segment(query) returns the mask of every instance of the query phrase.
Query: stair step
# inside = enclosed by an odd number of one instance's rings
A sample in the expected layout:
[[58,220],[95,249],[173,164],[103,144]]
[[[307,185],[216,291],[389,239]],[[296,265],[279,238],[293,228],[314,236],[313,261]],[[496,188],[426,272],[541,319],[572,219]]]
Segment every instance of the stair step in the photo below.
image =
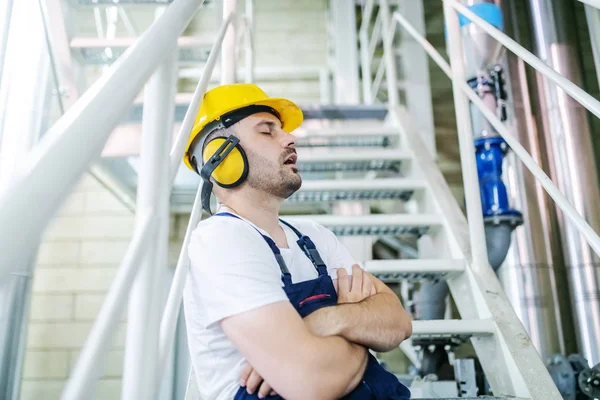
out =
[[374,215],[347,216],[337,215],[308,215],[286,216],[283,218],[296,219],[309,219],[326,227],[331,230],[334,234],[341,236],[394,235],[402,235],[407,234],[419,237],[427,233],[431,233],[442,225],[442,221],[440,216],[431,214],[378,214]]
[[[70,45],[73,55],[77,57],[82,63],[89,65],[103,65],[110,64],[117,60],[128,48],[136,42],[138,38],[132,37],[126,37],[111,39],[107,39],[91,37],[80,37],[71,39]],[[183,36],[178,39],[179,55],[179,61],[188,62],[205,62],[208,58],[213,42],[190,36]]]
[[415,191],[420,191],[426,189],[422,180],[409,179],[403,178],[380,178],[375,180],[357,179],[311,180],[305,180],[302,185],[301,189],[286,200],[289,202],[314,202],[348,200],[380,200],[399,199],[405,201],[409,200]]
[[333,119],[337,120],[342,119],[366,119],[383,120],[386,116],[388,112],[386,104],[363,105],[326,105],[304,106],[302,109],[304,115],[304,119]]
[[479,320],[421,320],[413,321],[413,334],[411,338],[414,340],[422,339],[445,338],[458,338],[463,339],[473,337],[479,337],[492,336],[495,331],[495,325],[492,319],[483,319]]
[[411,155],[408,151],[401,149],[382,149],[380,150],[350,151],[334,152],[330,151],[326,153],[317,154],[301,150],[298,153],[298,170],[302,173],[311,172],[372,171],[382,171],[399,172],[402,163],[411,159]]
[[406,259],[404,260],[378,260],[366,261],[364,264],[364,269],[386,283],[393,283],[405,280],[417,281],[422,280],[435,281],[449,279],[464,272],[464,260],[423,259]]
[[[70,2],[76,5],[81,6],[90,6],[113,5],[117,4],[120,5],[128,4],[126,5],[167,5],[173,2],[175,0],[111,0],[70,0]],[[205,4],[209,2],[207,0]]]

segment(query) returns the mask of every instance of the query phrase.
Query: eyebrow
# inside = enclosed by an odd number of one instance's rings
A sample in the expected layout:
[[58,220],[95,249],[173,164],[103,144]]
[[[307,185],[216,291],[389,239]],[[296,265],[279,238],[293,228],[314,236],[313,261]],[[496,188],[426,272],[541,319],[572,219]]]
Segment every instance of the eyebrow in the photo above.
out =
[[257,128],[261,126],[262,125],[267,125],[270,130],[276,129],[277,125],[275,122],[267,120],[264,120],[255,125],[255,128]]

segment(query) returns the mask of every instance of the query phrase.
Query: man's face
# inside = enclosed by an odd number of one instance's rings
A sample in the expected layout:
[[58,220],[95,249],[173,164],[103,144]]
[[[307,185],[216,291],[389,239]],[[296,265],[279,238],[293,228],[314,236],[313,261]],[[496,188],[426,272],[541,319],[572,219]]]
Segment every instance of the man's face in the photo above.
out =
[[302,181],[296,166],[296,138],[282,129],[280,120],[270,113],[258,113],[245,118],[235,126],[236,135],[239,137],[241,146],[245,151],[248,157],[249,167],[249,174],[246,182],[251,187],[284,199],[289,197],[301,187]]

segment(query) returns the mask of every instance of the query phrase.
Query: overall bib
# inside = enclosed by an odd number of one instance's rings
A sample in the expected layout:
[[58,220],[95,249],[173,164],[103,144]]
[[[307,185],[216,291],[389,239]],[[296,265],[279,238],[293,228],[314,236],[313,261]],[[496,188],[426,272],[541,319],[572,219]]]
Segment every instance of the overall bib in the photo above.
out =
[[[296,242],[315,267],[318,273],[318,278],[311,280],[292,284],[292,278],[278,247],[270,237],[264,235],[255,228],[267,243],[273,252],[281,271],[283,284],[283,288],[291,303],[298,312],[302,318],[323,307],[337,305],[337,295],[331,278],[327,272],[327,268],[315,246],[309,237],[304,235],[292,226],[281,219],[280,221],[290,228],[300,239]],[[353,391],[342,398],[346,400],[410,400],[410,391],[391,373],[385,370],[371,353],[369,353],[367,366],[361,382]],[[257,392],[251,395],[247,393],[245,387],[240,387],[233,400],[240,400],[259,399]],[[234,214],[223,212],[214,215],[242,219]],[[283,400],[282,396],[266,396],[270,400]]]

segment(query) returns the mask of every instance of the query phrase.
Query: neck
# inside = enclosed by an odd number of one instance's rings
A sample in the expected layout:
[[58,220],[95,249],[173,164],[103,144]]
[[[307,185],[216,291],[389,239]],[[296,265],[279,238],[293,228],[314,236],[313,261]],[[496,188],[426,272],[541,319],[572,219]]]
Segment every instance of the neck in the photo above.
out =
[[242,217],[248,220],[268,233],[272,235],[279,229],[279,213],[282,200],[264,192],[260,192],[250,188],[246,188],[243,193],[238,193],[225,200],[223,204]]

